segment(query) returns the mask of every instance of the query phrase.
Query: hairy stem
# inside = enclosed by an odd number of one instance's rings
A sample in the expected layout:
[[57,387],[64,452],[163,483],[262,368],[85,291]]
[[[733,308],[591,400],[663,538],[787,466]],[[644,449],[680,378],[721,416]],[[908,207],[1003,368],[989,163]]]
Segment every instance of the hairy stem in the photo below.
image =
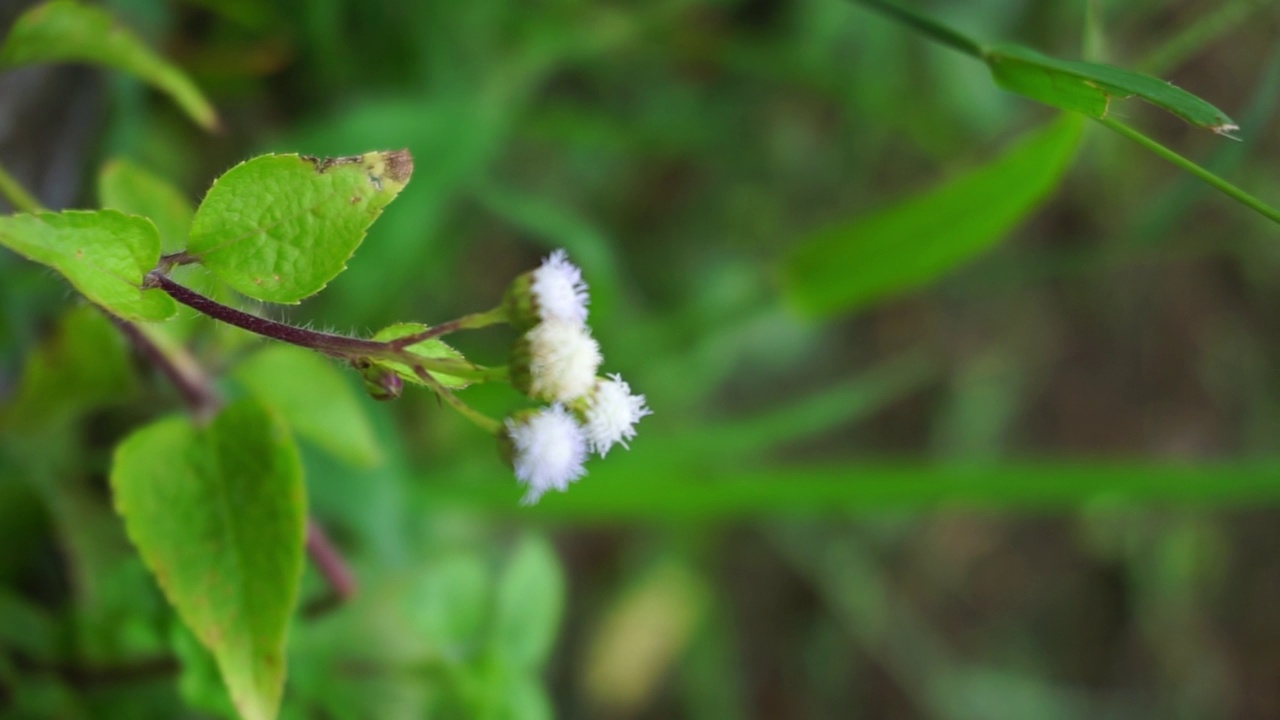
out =
[[[428,358],[414,354],[394,341],[370,340],[310,330],[260,317],[222,304],[174,281],[158,270],[148,274],[145,285],[162,290],[179,302],[209,317],[262,336],[309,349],[350,362],[365,358],[394,361],[416,368],[420,373],[430,371],[482,382],[507,380],[508,375],[505,368],[489,368],[456,358]],[[487,325],[489,313],[477,313],[475,317],[486,318]]]
[[361,357],[379,356],[387,350],[385,343],[304,329],[253,315],[219,303],[176,282],[161,273],[154,271],[147,275],[146,284],[161,289],[180,303],[188,306],[209,317],[257,334],[291,344],[309,348],[337,358],[350,360]]

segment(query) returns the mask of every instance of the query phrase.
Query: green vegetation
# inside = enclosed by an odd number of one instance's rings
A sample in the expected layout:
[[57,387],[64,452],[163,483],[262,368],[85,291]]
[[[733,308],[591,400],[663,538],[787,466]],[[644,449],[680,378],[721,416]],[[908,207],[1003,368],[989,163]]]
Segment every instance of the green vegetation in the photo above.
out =
[[[1220,3],[903,3],[878,0],[431,3],[216,0],[56,0],[32,6],[5,29],[0,66],[39,88],[0,107],[0,144],[0,605],[0,718],[249,718],[850,717],[1022,718],[1263,716],[1280,701],[1274,592],[1280,407],[1270,308],[1280,267],[1274,132],[1280,65],[1273,4],[1251,0]],[[555,292],[536,284],[553,267]]]

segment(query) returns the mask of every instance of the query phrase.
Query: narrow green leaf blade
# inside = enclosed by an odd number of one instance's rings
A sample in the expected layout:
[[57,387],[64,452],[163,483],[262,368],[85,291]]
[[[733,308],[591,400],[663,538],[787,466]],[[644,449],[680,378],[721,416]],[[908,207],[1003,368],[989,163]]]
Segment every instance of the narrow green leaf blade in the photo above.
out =
[[119,25],[109,13],[99,8],[70,0],[56,0],[33,8],[18,19],[0,51],[0,67],[14,67],[38,63],[61,62],[83,62],[103,65],[136,75],[170,96],[196,123],[209,130],[219,127],[216,111],[193,82],[178,68],[153,52],[134,34]]
[[173,253],[185,247],[190,230],[194,209],[190,200],[165,179],[127,160],[115,159],[103,166],[98,178],[99,199],[103,207],[151,219],[159,231],[162,252]]
[[135,432],[118,448],[110,477],[117,508],[125,520],[127,532],[178,614],[214,656],[236,706],[247,720],[275,718],[285,678],[285,639],[301,578],[305,530],[305,500],[299,456],[283,422],[251,400],[226,407],[207,428],[196,428],[186,417],[167,418]]
[[376,465],[382,457],[381,448],[360,399],[351,389],[342,373],[328,360],[311,351],[287,345],[275,345],[253,355],[238,367],[235,376],[261,402],[277,410],[299,436],[353,465],[365,467]]
[[1064,60],[1048,56],[1020,45],[1002,44],[988,49],[984,56],[996,82],[1005,89],[1053,106],[1101,118],[1109,114],[1111,101],[1136,96],[1173,114],[1193,125],[1221,134],[1228,134],[1239,128],[1226,113],[1199,97],[1156,77],[1106,64]]
[[315,293],[345,269],[345,265],[363,239],[367,229],[403,188],[413,172],[413,161],[407,150],[325,159],[294,155],[264,155],[235,166],[216,181],[195,213],[188,251],[232,287],[251,298],[278,303],[295,303]]
[[868,305],[884,297],[923,285],[993,246],[1044,200],[1061,179],[1075,154],[1083,123],[1078,116],[1067,116],[1023,138],[996,159],[923,194],[821,232],[804,242],[785,260],[784,279],[787,294],[802,311],[813,316],[829,316]]
[[0,244],[31,260],[47,265],[64,275],[78,291],[95,303],[126,319],[141,321],[165,320],[176,312],[175,302],[160,290],[142,290],[141,285],[144,275],[155,267],[160,255],[160,240],[155,225],[146,218],[127,215],[113,210],[28,214],[0,217]]

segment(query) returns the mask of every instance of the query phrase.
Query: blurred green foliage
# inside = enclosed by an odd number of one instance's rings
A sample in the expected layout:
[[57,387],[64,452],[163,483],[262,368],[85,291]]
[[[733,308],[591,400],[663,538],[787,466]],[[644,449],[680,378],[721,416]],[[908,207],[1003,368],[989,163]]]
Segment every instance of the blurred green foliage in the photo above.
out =
[[[1273,226],[1093,126],[1049,201],[1020,223],[1035,188],[1017,173],[939,218],[929,201],[1008,155],[1014,137],[1052,120],[1052,113],[996,89],[983,68],[842,0],[601,4],[582,0],[391,3],[115,0],[106,5],[193,76],[219,109],[225,132],[209,137],[135,78],[109,76],[95,157],[82,158],[85,189],[105,161],[177,182],[193,200],[226,168],[259,151],[338,155],[407,147],[418,161],[414,179],[378,222],[344,274],[288,317],[347,330],[447,319],[498,300],[507,280],[563,245],[592,282],[593,325],[605,351],[654,409],[630,452],[614,451],[571,491],[525,510],[490,441],[420,392],[386,406],[339,395],[313,409],[242,332],[196,323],[192,354],[218,374],[226,396],[277,394],[295,413],[313,511],[353,562],[361,591],[335,610],[300,613],[291,632],[283,718],[553,717],[1268,717],[1278,708],[1274,503],[1280,492],[1277,347],[1269,320],[1280,266]],[[112,447],[133,427],[182,408],[177,396],[90,308],[74,307],[60,279],[0,253],[0,713],[4,717],[215,717],[231,711],[213,662],[168,610],[112,513],[104,482]],[[1280,197],[1274,125],[1277,15],[1265,2],[1092,3],[1097,59],[1158,70],[1238,117],[1245,142],[1235,146],[1131,106],[1129,120],[1264,197]],[[967,218],[994,225],[918,283],[881,284],[902,294],[827,305],[823,324],[797,316],[784,293],[787,263],[841,228],[885,241],[868,272],[904,272]],[[1074,58],[1086,28],[1080,3],[930,3],[928,11],[978,37],[1013,40]],[[480,386],[465,397],[495,415],[517,401],[508,390]],[[499,360],[509,337],[463,337],[467,356]],[[301,586],[303,608],[318,608],[329,589],[311,568]],[[293,380],[340,371],[356,396],[360,379],[341,367],[303,368]],[[980,212],[987,198],[1012,209],[1002,223]],[[874,220],[896,207],[911,213],[887,231]],[[856,273],[836,293],[877,282]]]

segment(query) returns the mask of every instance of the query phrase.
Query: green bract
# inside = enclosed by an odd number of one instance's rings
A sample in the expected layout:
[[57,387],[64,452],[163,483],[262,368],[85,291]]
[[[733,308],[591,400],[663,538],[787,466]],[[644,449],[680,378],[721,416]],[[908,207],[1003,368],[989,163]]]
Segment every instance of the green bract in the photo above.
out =
[[0,51],[0,65],[9,67],[52,62],[84,62],[104,65],[136,75],[166,93],[196,122],[207,129],[218,127],[217,113],[194,83],[179,69],[154,53],[133,34],[119,25],[109,13],[99,8],[68,0],[56,0],[31,9],[18,19]]
[[176,306],[173,300],[159,290],[142,290],[143,277],[156,266],[160,253],[160,239],[155,225],[148,219],[124,214],[113,210],[26,214],[0,217],[0,244],[32,260],[49,266],[61,273],[88,299],[125,319],[143,321],[163,320],[174,314]]
[[342,270],[383,208],[404,188],[414,170],[411,155],[403,150],[326,159],[295,155],[265,155],[238,165],[216,180],[194,215],[188,251],[233,288],[252,298],[275,303],[295,303],[319,291]]
[[[414,344],[404,349],[408,352],[424,359],[444,359],[465,360],[464,355],[438,338],[433,338]],[[429,329],[428,325],[417,323],[399,323],[385,328],[376,333],[371,339],[384,342],[423,332]],[[420,376],[409,366],[393,361],[377,360],[376,364],[390,369],[406,380],[420,385],[425,384]],[[432,375],[446,388],[460,389],[465,387],[470,383],[465,379],[433,371]]]
[[284,642],[301,579],[305,533],[305,503],[300,462],[296,448],[283,422],[255,402],[243,401],[223,409],[208,428],[198,428],[186,417],[170,417],[135,432],[118,447],[110,478],[117,508],[124,518],[128,534],[179,615],[214,656],[236,706],[246,720],[274,719],[285,679]]

